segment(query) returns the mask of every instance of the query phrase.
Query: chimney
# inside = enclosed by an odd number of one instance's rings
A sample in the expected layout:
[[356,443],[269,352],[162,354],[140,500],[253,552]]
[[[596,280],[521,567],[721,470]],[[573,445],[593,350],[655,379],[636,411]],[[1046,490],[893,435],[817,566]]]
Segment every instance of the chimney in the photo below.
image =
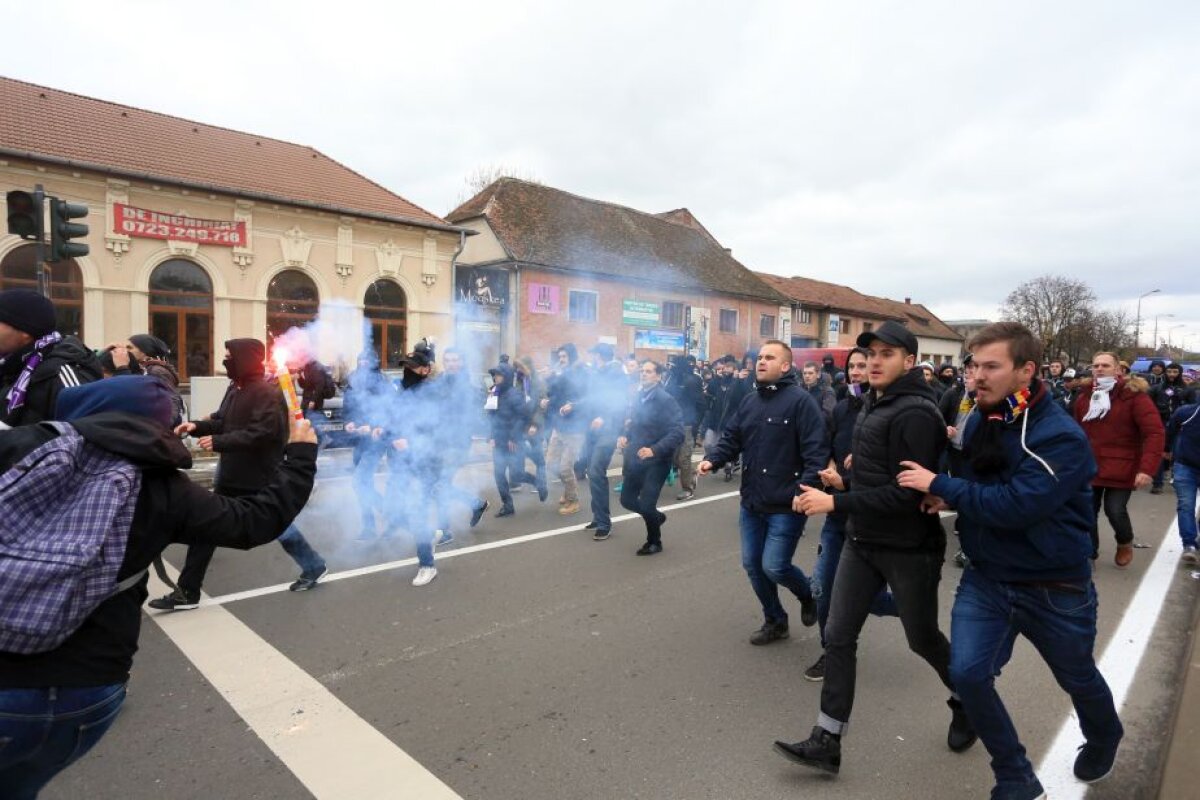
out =
[[904,300],[905,304],[911,304],[911,302],[912,302],[910,297],[905,297]]

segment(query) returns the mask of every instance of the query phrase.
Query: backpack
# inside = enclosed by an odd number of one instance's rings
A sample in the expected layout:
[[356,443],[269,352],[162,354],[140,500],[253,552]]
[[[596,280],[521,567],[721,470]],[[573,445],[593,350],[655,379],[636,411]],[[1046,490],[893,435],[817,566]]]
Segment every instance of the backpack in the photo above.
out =
[[119,582],[116,577],[123,561],[142,475],[135,464],[87,442],[71,425],[45,422],[60,434],[42,445],[0,476],[0,652],[31,654],[53,650],[69,637],[103,601],[139,583],[146,570]]

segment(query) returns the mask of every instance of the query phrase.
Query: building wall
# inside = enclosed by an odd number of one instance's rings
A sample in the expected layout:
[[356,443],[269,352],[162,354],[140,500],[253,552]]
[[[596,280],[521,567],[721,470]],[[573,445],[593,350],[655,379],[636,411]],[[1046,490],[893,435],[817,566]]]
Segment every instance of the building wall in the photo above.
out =
[[[48,195],[89,206],[89,255],[78,260],[85,286],[84,339],[95,348],[149,329],[149,278],[155,267],[170,258],[184,258],[202,267],[213,283],[213,364],[219,365],[223,340],[236,337],[266,338],[267,288],[272,278],[286,268],[302,271],[315,282],[322,302],[341,299],[361,315],[365,291],[379,277],[395,281],[405,292],[408,309],[408,344],[426,335],[446,336],[451,328],[452,282],[451,263],[460,242],[458,234],[397,223],[372,221],[280,204],[247,201],[230,194],[219,194],[18,161],[0,161],[0,191],[31,188],[40,182]],[[247,221],[249,241],[239,247],[133,237],[113,231],[113,202],[201,219]],[[25,243],[15,236],[0,235],[0,258]],[[338,342],[325,346],[356,350],[359,343]]]
[[919,351],[919,360],[929,360],[936,364],[946,363],[957,364],[961,363],[962,341],[918,336]]
[[[876,329],[884,322],[882,318],[834,310],[807,307],[802,304],[792,309],[793,320],[792,331],[793,340],[808,340],[810,347],[853,347],[858,336],[865,331],[868,324]],[[843,325],[835,342],[831,341],[829,326],[831,319],[835,314]],[[800,323],[802,309],[809,311],[810,319],[808,323]]]

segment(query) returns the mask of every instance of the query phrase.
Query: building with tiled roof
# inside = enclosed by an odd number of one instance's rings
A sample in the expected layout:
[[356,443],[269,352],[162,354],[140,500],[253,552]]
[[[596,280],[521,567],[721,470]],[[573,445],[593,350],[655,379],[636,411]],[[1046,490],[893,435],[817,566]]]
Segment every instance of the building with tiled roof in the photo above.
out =
[[479,319],[464,321],[493,342],[493,349],[531,353],[542,359],[556,346],[568,341],[589,346],[598,340],[612,343],[619,351],[659,357],[686,349],[703,359],[753,350],[762,339],[780,336],[791,301],[740,263],[684,208],[658,215],[514,178],[501,178],[447,215],[448,221],[479,233],[469,239],[459,261],[460,297],[471,298],[471,281],[482,280],[492,289],[503,282],[505,304],[479,302]]
[[[225,339],[241,336],[262,339],[313,318],[321,304],[335,299],[351,309],[342,315],[349,332],[366,316],[375,330],[374,346],[392,360],[420,336],[445,334],[451,328],[452,264],[465,232],[314,148],[0,77],[0,184],[5,191],[44,185],[47,194],[89,206],[89,256],[51,268],[63,326],[95,347],[149,330],[170,343],[185,379],[213,375]],[[0,287],[28,285],[33,269],[32,245],[8,234],[0,239]],[[358,351],[361,336],[338,336],[344,349]],[[333,358],[333,343],[322,343],[322,358]]]

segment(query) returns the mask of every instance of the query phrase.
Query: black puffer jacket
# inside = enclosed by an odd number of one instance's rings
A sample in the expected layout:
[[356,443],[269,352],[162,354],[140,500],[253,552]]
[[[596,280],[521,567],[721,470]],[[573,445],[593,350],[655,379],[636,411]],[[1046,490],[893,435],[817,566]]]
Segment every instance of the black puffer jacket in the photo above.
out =
[[912,369],[890,386],[881,397],[871,392],[856,423],[852,450],[851,491],[834,496],[835,511],[849,513],[851,525],[848,537],[853,544],[892,549],[941,550],[946,544],[938,515],[925,514],[918,508],[923,495],[918,491],[900,488],[896,483],[901,461],[913,461],[934,472],[938,471],[939,459],[947,440],[944,422],[936,404],[936,392],[924,381],[921,368]]
[[[126,458],[141,468],[142,478],[124,560],[116,578],[122,581],[145,569],[170,543],[203,544],[246,549],[277,539],[303,507],[311,491],[316,468],[316,445],[289,444],[286,459],[268,478],[268,486],[255,494],[235,499],[217,496],[192,482],[181,469],[191,466],[191,457],[181,441],[152,420],[120,412],[105,412],[71,422],[86,441]],[[87,687],[126,682],[138,642],[143,604],[148,595],[146,579],[103,602],[64,643],[50,652],[27,655],[0,653],[0,688],[26,688],[56,686]],[[33,426],[0,433],[0,473],[58,434],[46,426]]]
[[742,454],[743,468],[741,488],[741,504],[751,511],[762,513],[788,513],[792,511],[792,502],[801,485],[820,486],[817,472],[825,467],[828,455],[827,425],[822,411],[810,394],[798,385],[794,370],[789,370],[778,382],[758,385],[755,392],[746,396],[728,421],[718,442],[706,456],[716,470]]
[[12,428],[53,419],[59,391],[64,388],[92,382],[102,378],[101,366],[96,355],[74,336],[66,336],[47,349],[40,364],[33,370],[27,390],[24,404],[10,414],[7,409],[9,394],[24,368],[25,358],[32,350],[32,346],[25,350],[8,356],[0,367],[0,421]]
[[220,457],[214,488],[219,492],[232,494],[256,491],[266,485],[272,478],[282,457],[288,437],[288,415],[286,402],[278,385],[266,379],[263,366],[264,350],[262,343],[253,339],[234,339],[225,343],[232,357],[231,382],[219,409],[207,419],[195,423],[194,437],[213,436],[213,449]]

